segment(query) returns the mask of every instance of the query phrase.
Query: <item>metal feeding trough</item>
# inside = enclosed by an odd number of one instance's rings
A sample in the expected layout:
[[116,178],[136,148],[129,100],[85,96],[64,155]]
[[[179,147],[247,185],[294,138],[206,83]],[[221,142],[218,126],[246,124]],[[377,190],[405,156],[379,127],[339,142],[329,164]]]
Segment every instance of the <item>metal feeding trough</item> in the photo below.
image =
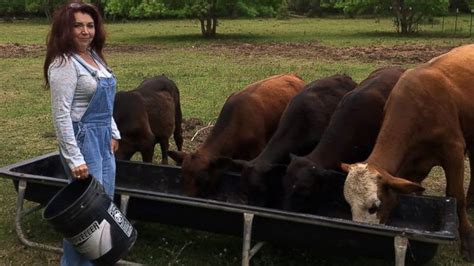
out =
[[[340,254],[395,260],[397,265],[403,265],[406,260],[418,264],[426,263],[433,258],[439,244],[449,243],[457,239],[457,225],[456,204],[454,198],[420,196],[401,196],[399,205],[395,210],[387,225],[379,225],[359,223],[349,220],[350,210],[343,208],[336,202],[328,202],[325,208],[313,214],[298,213],[246,205],[245,198],[238,192],[239,176],[231,173],[225,175],[218,194],[209,199],[188,197],[183,194],[181,172],[179,167],[124,161],[117,161],[116,200],[129,219],[154,222],[191,228],[217,233],[243,237],[242,265],[248,265],[251,258],[265,242],[275,242],[296,247],[308,247],[320,254]],[[57,153],[51,153],[1,168],[0,173],[2,177],[12,179],[18,192],[16,223],[17,234],[22,242],[28,246],[57,251],[62,250],[27,240],[21,228],[21,218],[35,210],[23,210],[23,199],[39,203],[37,209],[43,207],[58,190],[68,184]],[[251,249],[251,240],[259,242]]]

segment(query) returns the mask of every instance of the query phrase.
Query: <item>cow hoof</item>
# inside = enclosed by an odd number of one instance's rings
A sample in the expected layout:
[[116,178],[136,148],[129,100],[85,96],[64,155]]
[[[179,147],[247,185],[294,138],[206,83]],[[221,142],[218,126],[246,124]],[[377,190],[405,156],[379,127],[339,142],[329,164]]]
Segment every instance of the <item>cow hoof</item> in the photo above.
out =
[[471,230],[463,236],[461,238],[461,252],[464,260],[471,262],[474,262],[474,230]]

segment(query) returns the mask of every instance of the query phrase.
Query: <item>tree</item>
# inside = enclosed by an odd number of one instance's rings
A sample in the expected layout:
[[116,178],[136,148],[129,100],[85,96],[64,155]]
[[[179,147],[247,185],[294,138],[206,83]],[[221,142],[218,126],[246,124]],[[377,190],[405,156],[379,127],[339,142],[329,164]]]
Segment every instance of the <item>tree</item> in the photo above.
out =
[[193,15],[197,16],[200,22],[201,32],[204,37],[212,37],[216,35],[217,21],[217,12],[216,12],[218,1],[216,0],[197,0],[190,4],[189,7]]
[[394,25],[398,33],[405,35],[413,33],[418,31],[418,25],[422,22],[424,18],[446,14],[449,6],[449,0],[349,0],[339,0],[339,5],[343,7],[345,12],[351,14],[373,13],[389,14],[394,16]]
[[218,16],[231,16],[235,17],[240,15],[241,16],[253,17],[260,16],[270,16],[272,17],[276,15],[277,11],[281,4],[287,4],[286,1],[276,0],[187,0],[186,6],[192,16],[199,18],[201,28],[201,32],[204,37],[212,37],[216,36],[216,31],[218,24]]

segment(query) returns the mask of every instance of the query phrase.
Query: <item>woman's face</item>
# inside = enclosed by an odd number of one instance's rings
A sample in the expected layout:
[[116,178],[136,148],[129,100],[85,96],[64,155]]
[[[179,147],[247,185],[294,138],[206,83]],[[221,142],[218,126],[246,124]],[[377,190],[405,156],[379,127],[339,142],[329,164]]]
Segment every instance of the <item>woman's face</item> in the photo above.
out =
[[80,12],[74,13],[75,21],[73,26],[74,40],[75,45],[78,52],[85,52],[87,48],[89,48],[90,44],[91,44],[95,34],[95,26],[92,17],[88,14]]

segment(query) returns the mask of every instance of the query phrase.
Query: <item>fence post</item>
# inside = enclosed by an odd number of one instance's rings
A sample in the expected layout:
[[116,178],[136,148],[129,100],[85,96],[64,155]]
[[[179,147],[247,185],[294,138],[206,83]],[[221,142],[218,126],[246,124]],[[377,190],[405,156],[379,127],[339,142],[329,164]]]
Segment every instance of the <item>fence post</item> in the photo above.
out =
[[469,37],[473,36],[472,35],[472,27],[473,17],[474,9],[471,9],[470,20],[470,24]]
[[445,19],[443,15],[442,20],[442,32],[444,32],[444,23]]
[[457,30],[457,26],[458,18],[459,10],[457,7],[456,11],[455,22],[455,27],[454,32],[456,35]]

